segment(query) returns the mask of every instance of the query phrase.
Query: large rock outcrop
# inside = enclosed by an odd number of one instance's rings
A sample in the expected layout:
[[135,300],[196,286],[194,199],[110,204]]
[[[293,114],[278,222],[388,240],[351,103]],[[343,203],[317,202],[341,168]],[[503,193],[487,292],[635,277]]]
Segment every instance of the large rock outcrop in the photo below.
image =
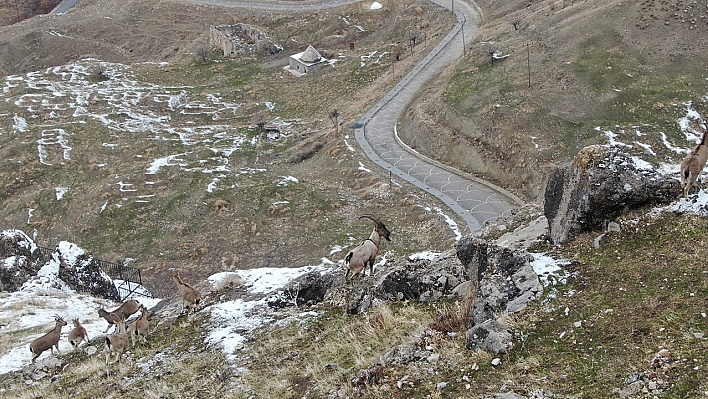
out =
[[19,230],[5,230],[0,233],[0,291],[8,291],[13,292],[19,290],[24,283],[32,276],[36,275],[44,262],[40,248],[23,232]]
[[106,274],[100,267],[91,254],[87,254],[81,249],[74,244],[66,242],[61,242],[52,254],[51,262],[58,262],[58,277],[73,289],[79,292],[85,292],[97,297],[101,297],[117,301],[121,300],[120,296],[111,277]]
[[626,210],[669,203],[680,197],[682,191],[679,180],[660,174],[649,165],[623,153],[616,147],[596,145],[584,148],[578,154],[573,162],[556,168],[551,174],[546,186],[544,202],[544,213],[548,221],[550,238],[556,244],[564,244],[582,232],[603,230],[608,222],[618,217]]

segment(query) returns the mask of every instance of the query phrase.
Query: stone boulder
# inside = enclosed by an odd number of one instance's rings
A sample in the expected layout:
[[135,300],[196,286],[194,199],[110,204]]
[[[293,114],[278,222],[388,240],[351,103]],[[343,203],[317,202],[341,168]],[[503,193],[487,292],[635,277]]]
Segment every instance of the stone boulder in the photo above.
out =
[[604,230],[606,224],[619,216],[626,210],[669,203],[680,197],[682,193],[680,182],[676,179],[659,173],[646,163],[623,153],[616,147],[593,145],[580,150],[573,162],[556,168],[549,177],[544,195],[544,213],[548,221],[550,238],[554,244],[564,244],[582,232]]
[[278,309],[288,306],[313,305],[323,301],[328,292],[335,284],[336,277],[330,273],[322,273],[318,271],[311,271],[289,282],[286,286],[267,298],[267,303],[270,307]]
[[417,300],[423,302],[434,301],[443,297],[452,295],[456,287],[469,279],[464,268],[456,257],[454,251],[449,251],[438,255],[435,259],[397,260],[392,261],[391,266],[385,270],[378,272],[373,278],[369,276],[355,280],[355,285],[349,292],[346,302],[346,309],[349,314],[365,313],[377,303],[385,301],[408,300]]
[[473,277],[475,295],[470,316],[470,327],[467,333],[467,348],[479,348],[497,354],[505,354],[513,345],[513,338],[500,316],[519,312],[530,302],[540,298],[543,293],[543,287],[531,265],[533,257],[524,251],[518,252],[506,247],[502,247],[477,237],[466,236],[457,243],[457,254],[462,264]]
[[513,346],[513,335],[507,326],[495,320],[491,319],[482,323],[477,324],[466,332],[466,349],[479,349],[496,354],[506,354]]
[[33,240],[20,230],[5,230],[0,233],[0,291],[8,291],[13,292],[18,290],[31,277],[37,274],[44,262],[42,254],[39,247],[35,244]]

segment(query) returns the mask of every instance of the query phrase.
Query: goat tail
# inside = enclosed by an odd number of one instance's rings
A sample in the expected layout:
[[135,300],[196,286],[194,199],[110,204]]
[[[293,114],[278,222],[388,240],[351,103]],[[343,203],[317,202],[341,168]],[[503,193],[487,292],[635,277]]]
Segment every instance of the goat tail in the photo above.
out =
[[683,181],[689,181],[689,180],[691,176],[691,172],[689,168],[688,168],[682,172]]
[[348,264],[349,264],[350,261],[353,255],[353,251],[350,251],[345,258],[345,263]]
[[195,301],[195,305],[199,305],[200,303],[201,298],[197,298]]

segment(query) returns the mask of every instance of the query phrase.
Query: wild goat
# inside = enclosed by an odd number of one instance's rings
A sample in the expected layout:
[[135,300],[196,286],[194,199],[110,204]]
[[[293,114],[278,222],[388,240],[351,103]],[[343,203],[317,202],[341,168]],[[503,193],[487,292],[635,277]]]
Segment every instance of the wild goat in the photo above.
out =
[[198,305],[201,299],[201,293],[188,284],[183,282],[180,277],[178,272],[175,272],[172,277],[178,287],[179,295],[182,301],[182,313],[184,310],[184,306],[186,302],[188,310],[187,314],[189,315],[192,311],[195,306]]
[[149,325],[148,316],[148,312],[145,306],[141,306],[141,316],[132,324],[130,329],[131,341],[131,345],[135,348],[135,341],[136,337],[139,337],[141,343],[146,344],[146,336],[148,335]]
[[141,305],[137,300],[132,299],[126,301],[118,308],[111,312],[108,312],[102,308],[98,310],[99,316],[105,319],[109,324],[104,333],[108,332],[111,326],[115,325],[115,319],[127,319],[131,315],[135,313],[139,310]]
[[129,349],[129,338],[126,332],[125,318],[116,319],[114,322],[116,326],[116,333],[107,335],[105,339],[106,359],[106,370],[108,375],[109,373],[108,367],[111,353],[116,353],[116,359],[115,363],[119,363],[122,355],[126,349]]
[[681,164],[681,182],[684,187],[684,194],[685,198],[688,198],[688,194],[690,189],[693,185],[698,177],[702,172],[708,158],[708,145],[705,144],[707,131],[704,130],[701,141],[684,159]]
[[365,274],[365,269],[368,263],[370,271],[373,276],[373,267],[379,248],[381,237],[383,237],[390,242],[390,232],[382,222],[378,216],[371,214],[365,214],[358,219],[369,218],[374,222],[375,226],[369,238],[368,238],[357,247],[348,253],[345,258],[345,265],[347,269],[345,275],[346,281],[351,271],[352,275],[349,281],[353,283],[353,279],[361,273]]
[[89,338],[87,334],[87,330],[82,326],[78,318],[75,318],[72,320],[75,327],[73,330],[69,332],[68,339],[69,343],[76,349],[83,351],[83,350],[79,345],[83,342],[89,343]]
[[35,363],[35,359],[41,355],[41,353],[49,349],[50,349],[52,353],[55,346],[58,353],[60,353],[58,344],[60,339],[62,327],[68,324],[59,316],[55,315],[55,328],[44,335],[32,341],[29,348],[34,355],[31,361],[32,365]]

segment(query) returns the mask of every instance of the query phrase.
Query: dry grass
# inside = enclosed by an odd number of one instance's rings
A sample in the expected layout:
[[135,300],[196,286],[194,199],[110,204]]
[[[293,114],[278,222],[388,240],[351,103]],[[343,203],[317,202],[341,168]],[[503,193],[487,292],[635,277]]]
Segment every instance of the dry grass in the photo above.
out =
[[[352,395],[351,378],[360,370],[365,369],[377,362],[382,354],[399,344],[410,344],[419,337],[431,315],[419,306],[412,304],[382,305],[363,316],[349,317],[339,310],[330,310],[301,324],[297,323],[281,328],[270,330],[268,335],[251,346],[247,356],[253,360],[247,362],[246,367],[250,370],[245,378],[250,385],[256,389],[259,395],[276,398],[291,397],[294,393],[304,389],[310,392],[318,392],[323,395],[343,389]],[[264,386],[259,380],[267,372],[275,383]]]

